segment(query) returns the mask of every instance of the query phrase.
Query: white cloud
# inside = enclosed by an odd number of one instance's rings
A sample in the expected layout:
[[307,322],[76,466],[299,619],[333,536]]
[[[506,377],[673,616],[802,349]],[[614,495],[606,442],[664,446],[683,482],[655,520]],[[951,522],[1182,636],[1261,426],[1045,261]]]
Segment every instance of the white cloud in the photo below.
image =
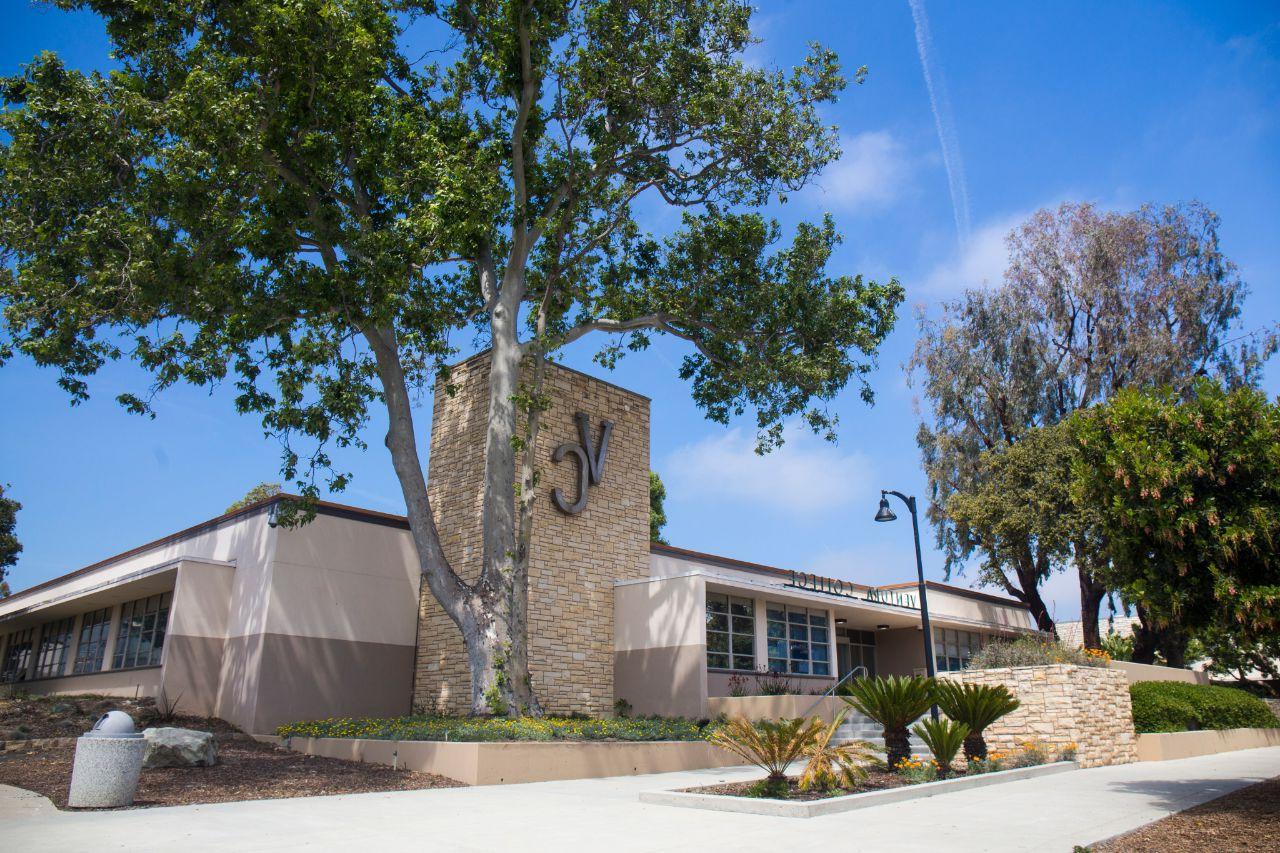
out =
[[971,236],[970,240],[944,261],[936,265],[922,280],[921,290],[931,296],[940,297],[954,296],[965,290],[997,285],[1002,281],[1008,257],[1005,239],[1010,232],[1027,218],[1028,214],[1020,213],[986,223]]
[[754,452],[755,436],[741,429],[735,428],[680,447],[669,454],[661,470],[672,499],[684,502],[710,501],[755,506],[795,515],[826,511],[846,511],[850,496],[869,494],[874,490],[873,467],[869,458],[861,452],[845,452],[797,425],[788,425],[785,445],[769,454],[760,457]]
[[841,140],[842,158],[827,169],[815,183],[815,196],[825,203],[844,208],[883,206],[897,198],[907,184],[910,170],[910,163],[900,142],[886,130],[861,133]]

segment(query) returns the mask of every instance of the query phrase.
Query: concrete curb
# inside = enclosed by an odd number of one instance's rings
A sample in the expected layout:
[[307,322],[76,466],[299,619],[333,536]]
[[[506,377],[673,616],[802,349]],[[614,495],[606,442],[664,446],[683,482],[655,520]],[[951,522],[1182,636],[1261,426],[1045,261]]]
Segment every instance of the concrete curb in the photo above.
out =
[[882,790],[806,802],[785,801],[677,791],[640,792],[639,799],[643,803],[726,812],[785,817],[808,818],[846,812],[869,807],[929,797],[954,791],[972,789],[1077,770],[1076,762],[1057,762],[1049,764]]

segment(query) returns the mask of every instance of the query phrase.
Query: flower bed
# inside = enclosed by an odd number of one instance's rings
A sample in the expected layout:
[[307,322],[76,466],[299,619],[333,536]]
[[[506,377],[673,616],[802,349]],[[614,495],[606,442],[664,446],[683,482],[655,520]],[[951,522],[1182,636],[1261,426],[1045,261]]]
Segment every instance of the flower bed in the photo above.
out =
[[387,719],[367,718],[336,718],[287,724],[278,728],[276,734],[283,738],[345,738],[375,740],[473,742],[528,741],[612,741],[637,742],[662,741],[703,741],[715,728],[717,724],[678,718],[595,719],[566,717],[476,718],[433,716],[407,716]]

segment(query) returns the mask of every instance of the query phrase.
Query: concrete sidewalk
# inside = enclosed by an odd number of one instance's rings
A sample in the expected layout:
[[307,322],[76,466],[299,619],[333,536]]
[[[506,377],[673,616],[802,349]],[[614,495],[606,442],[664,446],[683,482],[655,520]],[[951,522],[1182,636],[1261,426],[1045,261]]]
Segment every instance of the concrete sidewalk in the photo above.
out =
[[735,768],[607,779],[342,796],[93,813],[0,810],[0,838],[6,851],[204,850],[354,850],[364,853],[387,851],[636,851],[795,850],[807,845],[863,851],[1063,851],[1121,833],[1260,780],[1280,775],[1280,747],[1163,762],[1151,762],[1086,770],[807,820],[707,812],[638,803],[637,793],[759,776],[758,771]]

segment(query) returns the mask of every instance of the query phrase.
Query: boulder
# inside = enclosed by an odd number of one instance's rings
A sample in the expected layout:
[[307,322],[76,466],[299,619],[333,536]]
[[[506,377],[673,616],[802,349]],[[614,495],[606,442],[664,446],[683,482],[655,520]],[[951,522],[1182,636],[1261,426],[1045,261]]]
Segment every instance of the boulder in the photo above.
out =
[[147,728],[143,733],[147,748],[143,766],[147,768],[166,767],[207,767],[217,763],[216,745],[213,733],[173,727]]

